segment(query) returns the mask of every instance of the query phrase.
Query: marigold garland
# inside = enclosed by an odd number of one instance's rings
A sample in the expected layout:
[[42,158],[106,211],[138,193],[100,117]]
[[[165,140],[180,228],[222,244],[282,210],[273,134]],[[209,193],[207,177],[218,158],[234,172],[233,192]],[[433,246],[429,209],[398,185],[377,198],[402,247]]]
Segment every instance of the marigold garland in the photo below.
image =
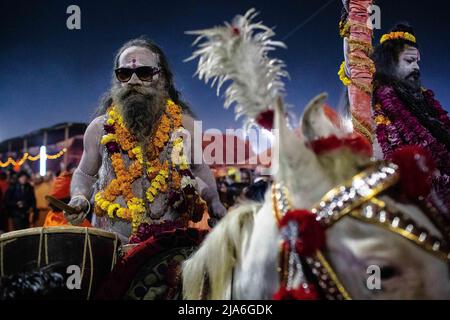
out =
[[382,125],[380,124],[386,125],[390,125],[391,123],[389,119],[382,115],[379,115],[375,116],[374,120],[377,126],[378,125]]
[[348,86],[352,83],[351,82],[350,78],[348,78],[345,72],[345,67],[346,63],[347,62],[343,61],[340,66],[338,73],[340,79],[344,85],[344,86]]
[[179,137],[175,139],[172,151],[172,155],[171,155],[173,163],[179,166],[181,170],[185,170],[189,168],[188,161],[186,155],[184,154],[183,143],[183,138]]
[[386,34],[383,35],[380,40],[380,44],[382,44],[387,41],[390,40],[402,39],[405,40],[409,41],[413,43],[416,43],[416,37],[408,32],[396,31],[397,32],[393,32]]
[[[104,125],[105,134],[100,141],[107,148],[116,177],[112,180],[106,188],[95,195],[95,213],[100,216],[107,214],[110,219],[119,218],[131,222],[134,236],[141,225],[146,225],[146,205],[143,199],[137,197],[133,194],[132,185],[138,178],[142,178],[144,170],[151,185],[145,191],[145,200],[149,203],[153,203],[158,194],[168,192],[170,183],[170,192],[168,196],[168,204],[180,213],[180,221],[186,222],[190,220],[196,222],[200,221],[207,207],[206,203],[199,195],[196,189],[196,181],[190,170],[189,163],[184,151],[183,137],[177,136],[174,140],[171,135],[182,127],[182,117],[181,108],[172,101],[168,99],[165,111],[160,118],[155,130],[150,137],[151,142],[146,150],[142,149],[136,140],[124,125],[123,118],[113,105],[108,111],[108,117]],[[170,141],[172,152],[168,161],[160,162],[159,155]],[[114,201],[121,195],[126,203],[125,208]],[[127,169],[123,157],[125,153],[131,159],[130,163]]]
[[[95,199],[96,214],[100,216],[106,214],[112,219],[116,217],[132,222],[134,232],[141,222],[142,223],[146,211],[144,201],[133,195],[132,184],[135,180],[141,177],[144,163],[144,152],[132,135],[124,125],[123,119],[114,106],[109,109],[105,127],[105,133],[100,142],[107,147],[111,154],[111,162],[116,176],[104,190],[97,193]],[[162,165],[157,158],[159,154],[170,139],[171,130],[178,130],[182,124],[181,108],[168,99],[165,112],[161,117],[158,126],[151,139],[152,143],[148,151],[150,160],[146,163],[150,186],[146,191],[146,199],[152,204],[157,194],[168,190],[167,181],[169,177],[169,165],[166,160]],[[175,189],[181,187],[179,174],[173,170],[172,175]],[[131,164],[127,168],[119,150],[126,152],[131,160]],[[114,202],[121,194],[126,202],[126,208]],[[182,152],[183,140],[177,138],[175,145],[178,152]],[[187,161],[179,161],[181,169],[188,168]]]
[[345,38],[349,36],[350,34],[350,25],[348,21],[348,20],[346,21],[340,21],[339,24],[339,33],[342,38]]

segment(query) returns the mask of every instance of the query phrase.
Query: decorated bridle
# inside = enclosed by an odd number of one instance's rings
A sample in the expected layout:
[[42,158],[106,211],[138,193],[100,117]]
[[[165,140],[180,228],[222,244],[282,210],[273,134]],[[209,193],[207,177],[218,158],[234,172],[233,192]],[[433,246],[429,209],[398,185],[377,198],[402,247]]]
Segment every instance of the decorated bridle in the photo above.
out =
[[[351,299],[350,295],[341,282],[322,251],[325,243],[324,231],[342,218],[347,216],[363,222],[372,224],[399,235],[407,239],[421,248],[446,262],[450,262],[450,250],[447,239],[440,239],[432,235],[425,228],[418,226],[412,221],[408,219],[396,208],[379,198],[383,193],[399,182],[400,177],[399,168],[397,164],[381,161],[374,163],[369,167],[346,182],[332,189],[310,211],[304,210],[293,210],[287,188],[280,182],[272,185],[272,196],[273,212],[279,225],[283,241],[280,248],[280,262],[278,270],[280,274],[280,290],[275,294],[274,299],[318,299],[318,294],[314,284],[308,282],[305,272],[310,271],[309,278],[315,278],[315,282],[321,289],[326,299],[336,300]],[[436,220],[437,212],[429,203],[424,211],[434,224],[438,224]],[[439,230],[444,230],[444,238],[448,237],[447,229],[437,225]]]

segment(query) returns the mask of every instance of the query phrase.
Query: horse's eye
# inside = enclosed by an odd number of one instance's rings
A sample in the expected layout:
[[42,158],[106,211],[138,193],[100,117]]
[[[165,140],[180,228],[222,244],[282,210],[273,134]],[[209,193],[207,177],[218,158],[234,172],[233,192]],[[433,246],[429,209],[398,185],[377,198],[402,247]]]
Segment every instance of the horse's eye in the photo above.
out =
[[388,280],[398,275],[399,273],[397,269],[395,267],[391,266],[384,266],[380,268],[380,274],[381,280]]

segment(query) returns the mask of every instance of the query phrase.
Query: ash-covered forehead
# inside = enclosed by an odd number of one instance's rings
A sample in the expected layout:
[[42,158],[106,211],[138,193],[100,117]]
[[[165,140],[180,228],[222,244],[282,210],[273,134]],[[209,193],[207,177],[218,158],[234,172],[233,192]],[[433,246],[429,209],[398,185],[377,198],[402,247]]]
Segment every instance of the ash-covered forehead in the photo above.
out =
[[406,46],[404,50],[400,53],[399,58],[402,59],[414,58],[415,60],[420,61],[420,53],[418,49],[414,47],[410,46]]
[[120,56],[118,63],[119,63],[118,67],[123,68],[123,67],[128,68],[136,68],[141,66],[145,66],[158,67],[159,65],[159,57],[157,54],[146,48],[133,46],[124,50]]

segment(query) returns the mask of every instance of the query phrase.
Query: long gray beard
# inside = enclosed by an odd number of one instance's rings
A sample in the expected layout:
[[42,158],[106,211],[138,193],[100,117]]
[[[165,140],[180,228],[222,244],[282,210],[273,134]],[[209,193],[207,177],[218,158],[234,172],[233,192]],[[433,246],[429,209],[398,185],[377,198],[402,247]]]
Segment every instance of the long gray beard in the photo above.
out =
[[149,89],[142,87],[134,87],[130,88],[126,87],[124,88],[118,88],[113,91],[113,99],[118,109],[122,116],[127,129],[133,134],[141,145],[146,145],[149,141],[150,136],[156,124],[164,111],[167,98],[167,95],[161,90]]
[[401,95],[401,97],[405,99],[410,104],[418,105],[422,105],[427,103],[422,91],[420,79],[414,81],[410,80],[402,79],[397,79],[393,86],[397,93]]

